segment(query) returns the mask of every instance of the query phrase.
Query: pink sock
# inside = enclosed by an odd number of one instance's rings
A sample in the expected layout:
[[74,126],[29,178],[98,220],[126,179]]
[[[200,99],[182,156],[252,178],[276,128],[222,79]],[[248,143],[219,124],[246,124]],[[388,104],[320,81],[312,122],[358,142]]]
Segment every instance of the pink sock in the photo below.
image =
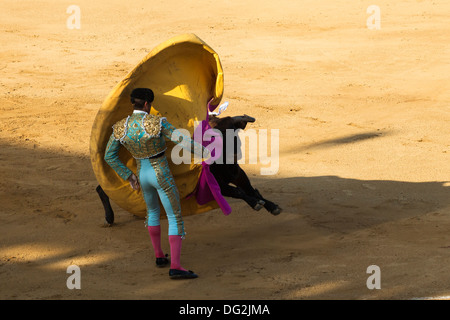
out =
[[160,226],[148,226],[148,228],[152,244],[154,249],[156,259],[157,258],[163,258],[164,254],[161,247],[161,230]]
[[177,235],[169,235],[169,239],[171,254],[171,269],[176,269],[184,271],[188,271],[187,270],[181,267],[180,261],[182,242],[182,237]]

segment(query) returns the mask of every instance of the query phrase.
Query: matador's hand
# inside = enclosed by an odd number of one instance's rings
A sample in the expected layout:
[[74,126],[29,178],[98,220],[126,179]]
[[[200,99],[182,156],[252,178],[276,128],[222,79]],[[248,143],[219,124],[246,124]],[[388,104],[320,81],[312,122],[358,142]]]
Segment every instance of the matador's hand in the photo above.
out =
[[135,190],[139,190],[140,187],[138,179],[134,173],[133,174],[132,173],[128,179],[129,182],[131,187]]

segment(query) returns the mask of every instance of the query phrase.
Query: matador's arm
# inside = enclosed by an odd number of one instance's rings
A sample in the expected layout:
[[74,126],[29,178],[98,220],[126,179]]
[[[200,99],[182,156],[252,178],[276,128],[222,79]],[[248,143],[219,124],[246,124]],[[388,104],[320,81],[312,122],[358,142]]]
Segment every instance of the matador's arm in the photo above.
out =
[[[161,121],[161,132],[165,137],[169,139],[175,143],[180,144],[184,148],[195,154],[200,157],[204,158],[208,158],[210,155],[210,151],[205,147],[180,131],[174,126],[168,122],[164,118]],[[180,142],[180,136],[182,139]]]
[[117,173],[122,179],[127,180],[129,179],[133,172],[129,168],[125,166],[119,158],[118,153],[121,145],[119,141],[115,139],[114,134],[112,134],[109,140],[106,148],[105,153],[104,159]]

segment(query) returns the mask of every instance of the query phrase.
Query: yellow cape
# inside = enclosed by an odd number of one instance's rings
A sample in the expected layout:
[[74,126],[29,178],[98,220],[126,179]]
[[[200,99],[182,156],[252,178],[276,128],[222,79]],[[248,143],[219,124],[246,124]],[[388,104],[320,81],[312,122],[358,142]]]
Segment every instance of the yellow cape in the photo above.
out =
[[[112,90],[103,103],[94,120],[90,141],[90,155],[92,167],[98,182],[113,202],[134,215],[142,217],[146,217],[146,206],[141,192],[134,191],[129,185],[128,181],[122,180],[104,160],[104,154],[107,142],[112,132],[112,125],[133,112],[130,100],[130,94],[133,89],[139,87],[151,88],[156,93],[151,113],[165,116],[175,127],[189,130],[192,136],[195,122],[205,120],[207,116],[207,102],[212,98],[211,105],[218,105],[223,95],[223,70],[217,53],[194,34],[185,34],[173,38],[161,44],[155,48]],[[198,205],[194,196],[185,199],[196,187],[202,168],[201,164],[186,164],[174,165],[168,156],[168,160],[180,194],[183,216],[201,213],[218,207],[216,202],[212,201],[204,205]],[[136,162],[125,148],[121,148],[119,154],[120,158],[132,171],[136,173]],[[166,155],[170,155],[174,145],[171,141],[167,141]]]

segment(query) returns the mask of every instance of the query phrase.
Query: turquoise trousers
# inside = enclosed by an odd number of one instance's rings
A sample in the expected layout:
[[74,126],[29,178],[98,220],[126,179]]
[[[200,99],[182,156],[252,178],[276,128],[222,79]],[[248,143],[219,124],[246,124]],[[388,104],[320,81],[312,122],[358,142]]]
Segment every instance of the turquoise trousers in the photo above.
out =
[[164,155],[154,159],[137,159],[137,175],[139,179],[141,189],[147,207],[146,226],[160,226],[160,204],[158,200],[159,198],[166,213],[168,221],[168,234],[185,236],[184,225],[181,213],[181,207],[179,193],[169,166],[166,156]]

